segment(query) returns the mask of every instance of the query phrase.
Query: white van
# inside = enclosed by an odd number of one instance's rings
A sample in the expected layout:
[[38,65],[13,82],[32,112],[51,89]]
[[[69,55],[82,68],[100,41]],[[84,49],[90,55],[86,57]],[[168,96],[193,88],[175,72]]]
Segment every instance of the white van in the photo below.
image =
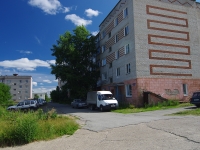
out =
[[95,110],[93,109],[98,108],[102,111],[106,110],[117,109],[119,106],[118,101],[114,98],[112,93],[109,91],[92,91],[87,93],[87,101],[86,99],[87,104],[91,110]]

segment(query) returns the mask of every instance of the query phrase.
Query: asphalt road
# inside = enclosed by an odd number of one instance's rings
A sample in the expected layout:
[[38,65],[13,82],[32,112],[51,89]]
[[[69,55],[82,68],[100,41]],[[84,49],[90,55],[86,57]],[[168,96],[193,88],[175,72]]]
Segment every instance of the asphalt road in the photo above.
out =
[[177,109],[163,110],[131,114],[126,115],[117,113],[107,112],[101,112],[97,110],[93,111],[86,109],[73,109],[68,105],[64,105],[58,104],[50,103],[43,108],[47,110],[50,109],[55,108],[59,114],[76,116],[80,118],[79,123],[83,126],[74,135],[70,136],[64,136],[51,141],[47,141],[35,142],[27,145],[10,148],[2,148],[8,150],[36,150],[34,149],[43,150],[111,150],[177,150],[200,150],[200,117],[190,116],[168,116],[166,115],[183,110],[191,109],[195,109],[195,107],[179,108]]

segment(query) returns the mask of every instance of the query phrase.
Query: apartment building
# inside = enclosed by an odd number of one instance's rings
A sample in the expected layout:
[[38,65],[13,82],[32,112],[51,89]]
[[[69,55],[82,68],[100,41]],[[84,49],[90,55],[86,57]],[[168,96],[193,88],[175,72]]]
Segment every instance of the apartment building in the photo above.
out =
[[9,86],[10,86],[10,92],[12,96],[12,99],[15,101],[21,101],[25,99],[32,98],[32,77],[30,76],[18,76],[18,74],[14,74],[11,76],[8,75],[4,76],[0,76],[0,83],[3,83]]
[[120,101],[128,101],[128,102],[138,106],[142,104],[143,91],[150,91],[168,99],[177,99],[183,101],[188,101],[194,91],[200,90],[200,4],[192,0],[120,0],[107,16],[102,22],[99,27],[98,42],[99,47],[98,50],[97,62],[100,68],[101,76],[98,82],[98,88],[102,90],[109,90],[113,92],[116,98]]

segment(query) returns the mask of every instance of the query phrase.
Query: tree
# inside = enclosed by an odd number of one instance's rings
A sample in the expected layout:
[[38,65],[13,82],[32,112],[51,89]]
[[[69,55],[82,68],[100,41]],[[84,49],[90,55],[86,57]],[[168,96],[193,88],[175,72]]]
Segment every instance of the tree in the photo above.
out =
[[96,87],[96,83],[99,76],[99,72],[96,71],[96,64],[94,60],[97,51],[96,50],[96,39],[95,37],[90,35],[89,31],[83,26],[78,26],[73,30],[73,34],[69,33],[71,32],[66,32],[65,34],[60,36],[59,40],[57,41],[57,45],[53,45],[52,52],[52,56],[56,57],[56,64],[51,66],[52,70],[50,73],[55,74],[56,78],[60,78],[62,81],[66,81],[66,83],[64,87],[66,91],[66,89],[70,89],[70,96],[74,97],[78,97],[80,98],[85,97],[87,92],[92,89]]
[[0,104],[3,104],[9,101],[9,99],[10,101],[12,97],[10,91],[10,87],[9,86],[2,83],[0,83]]
[[39,97],[39,95],[38,94],[34,94],[34,98],[36,101]]
[[48,103],[50,100],[50,98],[49,98],[47,93],[45,93],[45,99]]

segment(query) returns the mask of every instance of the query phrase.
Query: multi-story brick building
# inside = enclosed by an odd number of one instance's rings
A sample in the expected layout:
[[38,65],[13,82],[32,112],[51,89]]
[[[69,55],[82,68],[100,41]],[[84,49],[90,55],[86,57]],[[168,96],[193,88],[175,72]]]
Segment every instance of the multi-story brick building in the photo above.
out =
[[97,61],[100,66],[101,78],[98,84],[100,89],[111,90],[119,101],[128,101],[133,104],[137,105],[141,105],[141,99],[143,91],[150,91],[168,99],[177,99],[183,101],[188,101],[193,91],[200,90],[200,4],[194,0],[120,0],[117,4],[99,26],[100,31],[98,35],[99,43],[99,54],[97,57]]
[[17,74],[13,74],[13,76],[0,76],[0,83],[3,83],[10,86],[10,92],[12,96],[12,99],[15,101],[20,101],[25,99],[32,98],[32,77],[30,76],[18,76]]

